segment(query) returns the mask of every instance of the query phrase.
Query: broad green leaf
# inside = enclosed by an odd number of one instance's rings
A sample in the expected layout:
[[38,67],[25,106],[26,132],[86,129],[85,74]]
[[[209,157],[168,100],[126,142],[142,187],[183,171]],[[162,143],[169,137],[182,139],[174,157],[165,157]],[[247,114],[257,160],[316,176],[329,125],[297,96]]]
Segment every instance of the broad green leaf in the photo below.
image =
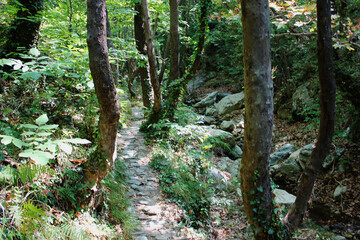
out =
[[22,72],[27,72],[29,69],[29,67],[27,66],[23,66],[22,68]]
[[13,137],[4,135],[1,135],[0,137],[2,137],[1,143],[5,145],[7,145],[11,143],[13,139]]
[[13,139],[12,143],[19,148],[23,148],[21,147],[27,144],[22,141],[18,139],[14,138]]
[[33,152],[33,150],[31,149],[27,149],[25,150],[19,154],[19,157],[23,157],[27,158],[31,156]]
[[77,138],[73,138],[75,139],[66,139],[62,140],[62,142],[66,142],[76,144],[90,144],[91,142],[89,140],[85,139]]
[[20,127],[22,127],[30,129],[34,129],[38,128],[38,126],[31,124],[21,124]]
[[35,132],[31,131],[26,131],[28,132],[24,132],[20,135],[25,136],[30,136],[35,134]]
[[50,153],[36,150],[36,151],[32,152],[34,153],[29,157],[36,162],[35,163],[35,164],[44,165],[46,165],[53,156]]
[[64,143],[59,143],[58,145],[61,150],[68,154],[71,154],[72,152],[72,146],[70,144]]
[[39,136],[49,136],[53,134],[52,132],[42,132],[37,134]]
[[26,72],[24,73],[20,76],[24,79],[32,79],[36,81],[37,80],[43,76],[40,73],[36,72]]
[[49,119],[48,118],[46,114],[44,114],[42,115],[35,120],[37,125],[43,125],[47,123]]
[[6,65],[11,66],[15,64],[17,62],[15,60],[11,59],[1,59],[0,63],[2,64],[0,65]]
[[40,51],[36,48],[31,48],[29,52],[30,54],[36,57],[38,57],[40,55]]
[[42,129],[44,130],[47,129],[45,130],[50,129],[54,129],[58,128],[59,125],[43,125],[45,126],[40,126],[39,129]]

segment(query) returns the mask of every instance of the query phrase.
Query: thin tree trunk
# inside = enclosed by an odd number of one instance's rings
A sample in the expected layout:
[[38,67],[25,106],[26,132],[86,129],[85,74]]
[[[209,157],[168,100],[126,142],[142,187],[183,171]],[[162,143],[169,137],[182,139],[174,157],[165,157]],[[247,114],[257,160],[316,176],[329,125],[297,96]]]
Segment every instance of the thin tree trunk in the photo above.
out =
[[[166,117],[173,121],[176,108],[180,99],[181,91],[196,73],[200,66],[201,62],[202,52],[204,48],[206,34],[207,20],[208,9],[212,3],[211,0],[204,0],[200,2],[201,6],[200,23],[200,36],[198,40],[198,43],[196,51],[196,56],[188,75],[181,81],[176,84],[172,84],[168,95],[167,100],[169,100],[167,110]],[[177,70],[177,74],[179,74],[179,70]]]
[[159,82],[161,83],[163,80],[163,76],[166,69],[167,62],[170,49],[170,34],[168,38],[167,39],[167,40],[164,53],[163,61],[159,75]]
[[171,49],[170,58],[170,76],[169,81],[170,85],[171,83],[179,78],[179,34],[178,30],[179,24],[179,20],[178,5],[177,0],[169,0],[170,4],[170,45]]
[[318,63],[320,87],[320,107],[321,111],[320,120],[320,126],[318,138],[316,144],[309,161],[302,175],[300,184],[296,200],[292,208],[285,218],[285,223],[290,231],[294,231],[302,221],[306,213],[308,202],[311,196],[316,178],[326,156],[328,155],[334,132],[335,114],[335,107],[336,85],[333,69],[332,50],[331,19],[330,4],[330,0],[317,0],[317,11],[318,19],[317,23],[318,35],[318,39],[317,43],[318,47]]
[[[146,48],[146,40],[143,26],[142,13],[142,7],[140,1],[139,3],[135,3],[135,9],[136,13],[134,17],[134,26],[135,36],[136,46],[139,53],[143,55],[147,55]],[[151,92],[151,88],[148,75],[148,71],[146,67],[144,66],[139,66],[138,68],[139,72],[142,90],[142,99],[144,107],[149,108],[151,107],[151,102],[150,98]]]
[[117,85],[119,78],[119,69],[117,55],[116,53],[112,52],[115,48],[112,38],[110,22],[107,9],[106,10],[106,26],[107,42],[109,53],[109,55],[112,55],[114,59],[110,64],[112,72],[112,78],[115,85]]
[[91,71],[100,108],[99,128],[100,136],[97,149],[93,159],[91,159],[85,167],[85,175],[88,181],[94,181],[95,183],[99,183],[107,173],[108,170],[112,165],[116,157],[116,147],[117,133],[120,110],[119,102],[117,93],[111,74],[111,69],[109,61],[106,33],[106,7],[105,0],[87,0],[87,17],[88,21],[87,28],[88,34],[87,41],[89,52],[89,62]]
[[142,0],[143,19],[145,36],[146,37],[147,53],[149,62],[150,80],[153,88],[154,96],[154,101],[153,110],[152,114],[149,119],[151,123],[155,123],[159,121],[161,113],[161,91],[160,87],[161,87],[157,77],[155,59],[154,48],[152,36],[151,32],[150,19],[147,0]]

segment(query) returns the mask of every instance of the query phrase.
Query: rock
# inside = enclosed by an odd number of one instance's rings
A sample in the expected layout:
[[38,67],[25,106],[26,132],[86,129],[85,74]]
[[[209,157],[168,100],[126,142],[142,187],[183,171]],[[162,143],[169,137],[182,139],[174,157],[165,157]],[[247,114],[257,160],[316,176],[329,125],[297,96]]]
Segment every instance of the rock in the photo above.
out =
[[210,106],[214,104],[216,100],[218,92],[216,91],[214,92],[213,92],[209,94],[199,102],[194,105],[195,108],[202,108]]
[[340,196],[341,196],[341,194],[347,191],[347,186],[344,186],[338,185],[335,190],[333,194],[334,198],[336,198]]
[[139,236],[134,239],[136,240],[147,240],[149,239],[145,236]]
[[224,176],[224,173],[217,169],[213,167],[211,167],[210,169],[209,167],[208,174],[209,178],[210,178],[214,181],[215,187],[221,190],[225,190],[227,188],[227,184],[228,180],[227,179],[225,174]]
[[324,161],[322,166],[326,169],[327,168],[331,166],[336,160],[338,160],[345,151],[345,149],[343,148],[339,148],[341,149],[338,149],[326,157]]
[[232,177],[234,177],[238,178],[239,176],[239,166],[241,162],[241,158],[234,160],[229,159],[231,158],[226,157],[221,157],[217,163],[217,166],[220,170],[225,171],[231,174]]
[[293,181],[297,181],[297,180],[301,173],[301,168],[295,160],[291,158],[288,158],[283,162],[275,165],[270,168],[271,172],[271,174],[276,176],[280,175],[284,177],[289,180]]
[[233,149],[230,152],[230,156],[234,158],[235,159],[242,158],[243,151],[242,150],[238,145],[235,145]]
[[225,97],[230,96],[228,95],[232,95],[228,93],[218,93],[217,96],[216,102],[217,100],[217,102],[224,98]]
[[292,102],[292,110],[295,114],[300,115],[306,111],[306,109],[310,108],[314,105],[314,101],[310,96],[310,92],[308,89],[309,83],[307,82],[298,87],[294,94],[293,93]]
[[204,120],[204,123],[208,125],[215,124],[217,123],[217,121],[214,117],[210,116],[205,116],[203,120]]
[[198,74],[193,78],[192,79],[187,85],[188,91],[190,93],[199,88],[207,81],[212,78],[217,74],[213,72],[209,72],[202,70],[200,70]]
[[223,131],[231,132],[233,131],[235,127],[235,123],[232,121],[223,121],[220,126],[220,129],[225,130]]
[[338,235],[339,236],[334,236],[330,237],[330,240],[346,240],[346,238],[342,236]]
[[188,125],[184,127],[177,124],[172,124],[171,127],[177,131],[177,134],[180,134],[184,136],[189,136],[196,135],[203,139],[208,138],[211,140],[216,147],[221,147],[224,151],[226,153],[235,146],[235,137],[230,133],[219,129],[215,129],[210,126]]
[[270,166],[277,164],[289,157],[291,153],[295,151],[296,149],[294,145],[290,144],[286,144],[279,148],[280,149],[273,153],[270,157]]
[[244,107],[244,92],[240,92],[242,93],[239,93],[231,95],[224,97],[221,101],[220,100],[216,106],[217,111],[220,116],[222,116],[230,113],[236,110],[238,110]]
[[216,113],[216,108],[213,106],[206,108],[205,115],[206,116],[216,116],[217,112]]
[[315,146],[313,145],[315,144],[308,144],[300,149],[299,156],[297,159],[297,160],[300,165],[302,169],[303,170],[304,170],[306,165],[310,158],[312,152]]
[[290,210],[291,207],[295,201],[296,197],[293,195],[289,193],[284,190],[280,189],[275,189],[273,192],[275,196],[274,200],[276,204],[280,205],[280,206],[285,208],[286,210]]

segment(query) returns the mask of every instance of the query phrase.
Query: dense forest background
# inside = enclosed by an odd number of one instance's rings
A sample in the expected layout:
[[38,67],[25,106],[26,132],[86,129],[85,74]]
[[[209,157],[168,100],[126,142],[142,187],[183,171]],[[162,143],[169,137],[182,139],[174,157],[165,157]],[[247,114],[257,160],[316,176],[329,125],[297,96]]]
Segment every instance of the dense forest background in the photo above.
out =
[[239,168],[244,147],[250,144],[244,138],[244,112],[253,105],[246,105],[246,71],[250,71],[246,63],[246,53],[251,50],[243,41],[247,33],[244,29],[244,1],[218,0],[142,0],[106,1],[98,0],[0,0],[0,220],[0,236],[4,239],[132,239],[137,223],[129,210],[132,201],[126,193],[129,189],[125,164],[117,159],[123,149],[116,144],[116,130],[127,129],[135,120],[131,110],[141,107],[145,113],[141,128],[151,153],[151,166],[157,171],[164,195],[184,210],[184,215],[179,220],[180,225],[191,230],[195,239],[248,239],[251,235],[260,240],[258,230],[271,239],[360,239],[360,168],[358,163],[360,154],[359,138],[360,134],[360,0],[328,0],[331,19],[333,72],[337,88],[334,132],[329,155],[316,171],[318,177],[307,205],[303,224],[292,229],[283,221],[295,200],[301,180],[318,137],[322,108],[319,98],[323,90],[319,80],[317,6],[313,0],[269,1],[256,1],[268,5],[268,21],[271,63],[270,76],[273,101],[273,118],[270,135],[259,135],[261,141],[269,143],[271,156],[266,155],[266,174],[271,177],[271,189],[264,189],[260,183],[265,178],[257,171],[251,171],[256,188],[249,191],[248,196],[277,189],[292,194],[284,203],[274,202],[275,194],[269,194],[271,224],[262,221],[262,197],[249,197],[254,215],[247,222],[243,198],[247,196],[240,184]]

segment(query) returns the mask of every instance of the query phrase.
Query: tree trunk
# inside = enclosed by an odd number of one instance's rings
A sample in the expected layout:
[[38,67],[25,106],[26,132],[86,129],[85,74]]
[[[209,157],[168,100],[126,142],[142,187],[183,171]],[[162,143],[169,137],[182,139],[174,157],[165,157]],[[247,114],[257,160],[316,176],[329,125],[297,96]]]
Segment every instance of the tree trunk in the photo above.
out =
[[41,17],[39,15],[43,9],[44,5],[44,0],[20,0],[18,1],[21,5],[17,13],[16,17],[8,33],[8,38],[5,45],[2,53],[0,53],[0,57],[3,57],[8,54],[13,53],[18,53],[18,51],[28,51],[32,47],[36,45],[38,39],[41,22]]
[[112,52],[115,48],[112,38],[110,22],[107,9],[106,10],[106,27],[107,43],[109,54],[110,55],[114,58],[112,62],[110,64],[112,72],[112,78],[115,85],[117,85],[119,78],[119,69],[117,55],[116,53]]
[[151,123],[155,123],[159,121],[161,114],[161,91],[160,87],[161,87],[157,77],[155,59],[154,48],[152,36],[151,31],[150,19],[147,0],[142,0],[143,19],[145,36],[146,37],[147,53],[149,62],[150,78],[154,94],[154,100],[153,111],[149,118],[150,122]]
[[169,0],[170,4],[170,50],[171,48],[170,55],[170,77],[169,82],[171,85],[171,83],[179,78],[179,34],[178,30],[179,24],[178,4],[177,0]]
[[[174,117],[175,111],[177,107],[180,98],[181,92],[185,87],[186,85],[196,73],[200,66],[201,62],[202,52],[204,48],[206,34],[207,20],[208,10],[212,3],[211,0],[201,0],[200,3],[200,36],[198,40],[195,59],[190,70],[188,75],[182,81],[178,81],[178,83],[171,85],[169,93],[167,98],[168,102],[167,112],[166,117],[172,120]],[[177,62],[177,77],[179,74],[179,62]],[[171,40],[171,46],[173,43]],[[179,51],[178,49],[177,47],[177,51]]]
[[[140,54],[145,55],[147,54],[146,49],[146,40],[143,26],[142,13],[142,7],[140,2],[136,3],[135,4],[135,9],[136,13],[134,17],[134,24],[135,38],[137,50],[138,50]],[[138,69],[140,77],[141,84],[142,90],[142,99],[144,107],[149,108],[151,107],[150,94],[151,96],[151,87],[149,81],[147,68],[144,66],[139,66]]]
[[106,32],[106,7],[105,0],[87,0],[87,17],[88,21],[87,28],[88,34],[87,41],[89,52],[89,60],[90,68],[94,83],[96,93],[100,107],[99,129],[100,137],[95,156],[94,154],[95,159],[91,159],[85,167],[85,175],[88,181],[94,181],[95,183],[99,183],[107,173],[108,170],[112,165],[116,157],[116,147],[117,133],[120,110],[118,96],[111,74],[111,69],[109,61]]
[[270,35],[269,1],[265,0],[241,0],[242,13],[244,61],[245,81],[245,126],[243,155],[240,168],[241,184],[241,188],[245,209],[249,222],[253,228],[255,239],[263,240],[268,239],[278,239],[275,233],[278,229],[274,229],[277,216],[273,214],[272,194],[271,190],[268,161],[271,150],[272,129],[273,123],[273,84],[271,74]]
[[296,200],[292,208],[285,218],[285,223],[289,229],[291,231],[295,230],[302,221],[305,215],[307,209],[307,205],[312,193],[315,181],[318,173],[326,156],[328,155],[334,132],[335,116],[335,107],[336,85],[333,69],[332,50],[331,19],[330,4],[330,0],[317,0],[317,11],[318,19],[317,23],[318,35],[318,39],[317,43],[318,47],[318,63],[320,87],[320,106],[321,112],[319,133],[316,144],[309,161],[302,175],[300,184]]

